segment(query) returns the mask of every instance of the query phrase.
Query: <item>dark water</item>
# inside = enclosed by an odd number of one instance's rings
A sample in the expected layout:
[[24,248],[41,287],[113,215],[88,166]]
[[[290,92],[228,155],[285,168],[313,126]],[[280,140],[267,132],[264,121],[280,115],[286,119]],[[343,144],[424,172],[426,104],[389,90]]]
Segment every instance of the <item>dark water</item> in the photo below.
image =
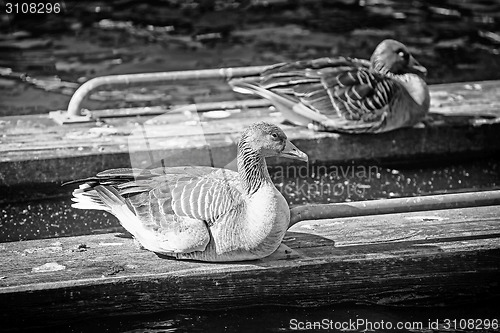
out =
[[[471,332],[496,332],[500,331],[497,323],[500,305],[480,303],[443,308],[409,308],[347,304],[313,308],[273,307],[271,306],[208,312],[204,311],[176,311],[137,317],[133,316],[110,318],[96,322],[75,323],[61,326],[56,328],[68,332],[149,332],[153,333],[168,332],[240,332],[244,333],[263,332],[328,331],[335,332]],[[306,329],[309,327],[316,327],[316,329]],[[399,324],[402,328],[398,330]]]

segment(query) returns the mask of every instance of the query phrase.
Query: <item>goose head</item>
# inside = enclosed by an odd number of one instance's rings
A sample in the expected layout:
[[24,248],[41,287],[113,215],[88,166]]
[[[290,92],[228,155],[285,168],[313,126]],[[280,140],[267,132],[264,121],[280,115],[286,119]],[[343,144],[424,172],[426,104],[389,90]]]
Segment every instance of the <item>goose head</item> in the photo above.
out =
[[308,156],[289,141],[286,135],[278,126],[264,122],[257,122],[247,128],[242,135],[240,142],[240,147],[242,148],[251,149],[252,151],[260,153],[264,157],[279,156],[308,162]]
[[398,41],[389,39],[383,41],[377,46],[370,59],[372,68],[384,74],[390,73],[395,74],[401,74],[412,73],[420,75],[426,75],[427,69],[420,64],[411,54],[406,46],[402,43]]

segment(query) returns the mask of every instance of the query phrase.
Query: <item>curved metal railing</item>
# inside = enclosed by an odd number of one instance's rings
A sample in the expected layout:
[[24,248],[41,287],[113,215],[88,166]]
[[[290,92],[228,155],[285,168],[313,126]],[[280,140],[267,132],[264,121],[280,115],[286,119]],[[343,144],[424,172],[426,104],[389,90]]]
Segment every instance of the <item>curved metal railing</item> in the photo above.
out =
[[132,74],[113,75],[98,77],[91,79],[80,86],[73,95],[69,103],[67,111],[59,111],[51,112],[51,117],[60,123],[65,123],[85,121],[90,120],[90,115],[82,115],[82,102],[93,92],[99,90],[112,89],[154,84],[163,84],[186,80],[193,80],[214,79],[219,78],[228,80],[232,78],[256,75],[270,66],[249,66],[247,67],[242,67],[178,71]]

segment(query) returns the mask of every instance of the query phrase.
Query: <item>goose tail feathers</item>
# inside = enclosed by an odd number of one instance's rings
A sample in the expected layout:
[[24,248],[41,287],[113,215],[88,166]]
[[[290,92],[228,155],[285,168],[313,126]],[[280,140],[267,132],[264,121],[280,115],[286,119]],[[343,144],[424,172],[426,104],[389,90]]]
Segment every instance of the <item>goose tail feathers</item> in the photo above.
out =
[[234,91],[239,93],[246,94],[256,95],[268,100],[274,104],[278,104],[282,105],[291,109],[297,102],[284,97],[279,95],[258,85],[258,83],[246,80],[231,80],[230,83],[231,87]]
[[95,188],[86,183],[82,184],[78,188],[73,191],[73,195],[72,199],[74,202],[71,206],[78,209],[84,209],[101,210],[111,212],[111,208],[104,202],[98,194]]
[[294,112],[294,108],[299,102],[278,94],[270,90],[261,87],[258,83],[247,80],[231,80],[229,83],[231,87],[235,92],[259,96],[270,101],[277,110],[289,121],[296,125],[307,126],[311,121],[310,119]]
[[144,248],[154,252],[160,253],[162,250],[158,243],[158,239],[153,231],[142,223],[133,211],[130,209],[125,200],[113,186],[99,185],[93,187],[87,184],[83,184],[73,192],[75,202],[71,207],[82,209],[104,210],[116,216],[123,227],[135,237]]

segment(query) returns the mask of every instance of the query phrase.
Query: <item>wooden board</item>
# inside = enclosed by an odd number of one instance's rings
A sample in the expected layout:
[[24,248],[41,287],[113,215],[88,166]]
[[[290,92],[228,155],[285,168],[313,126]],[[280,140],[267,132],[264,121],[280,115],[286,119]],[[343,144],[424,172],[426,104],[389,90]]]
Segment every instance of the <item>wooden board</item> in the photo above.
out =
[[427,305],[458,304],[500,296],[500,206],[484,207],[327,220],[305,221],[293,226],[284,238],[284,244],[276,253],[265,259],[250,262],[214,264],[163,259],[150,252],[138,249],[132,239],[117,237],[111,234],[7,243],[0,244],[0,317],[2,328],[43,326],[76,320],[86,320],[105,316],[138,314],[174,309],[201,309],[208,310],[264,304],[276,304],[292,306],[311,306],[333,304],[349,301],[394,305]]
[[[90,176],[104,169],[128,166],[144,167],[163,158],[167,165],[212,165],[221,167],[231,162],[236,155],[236,143],[242,130],[251,123],[262,120],[278,123],[282,123],[281,115],[268,108],[234,109],[226,119],[211,119],[204,113],[174,113],[153,117],[131,117],[107,118],[99,123],[57,125],[46,115],[7,117],[0,118],[0,187],[38,183],[57,183]],[[348,161],[355,160],[386,160],[420,158],[427,156],[447,156],[461,154],[497,154],[500,150],[500,81],[481,82],[458,83],[432,86],[432,118],[424,125],[377,135],[345,135],[334,133],[316,133],[305,128],[281,125],[294,143],[309,155],[311,163]],[[278,160],[271,160],[269,164],[277,164]]]

